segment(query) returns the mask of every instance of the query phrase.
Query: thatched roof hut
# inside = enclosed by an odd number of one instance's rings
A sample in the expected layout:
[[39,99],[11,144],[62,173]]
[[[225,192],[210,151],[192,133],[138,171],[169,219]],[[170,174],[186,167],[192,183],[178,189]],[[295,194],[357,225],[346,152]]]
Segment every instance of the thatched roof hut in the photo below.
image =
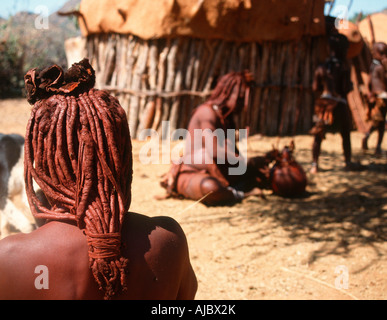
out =
[[115,33],[122,34],[133,34],[145,40],[183,36],[204,39],[219,39],[231,41],[250,42],[300,40],[306,33],[312,36],[324,34],[324,17],[323,13],[324,1],[264,0],[265,1],[247,0],[144,0],[140,1],[134,0],[99,1],[83,0],[79,9],[86,19],[80,25],[85,34]]
[[80,8],[80,25],[86,40],[87,55],[96,71],[98,87],[106,89],[116,94],[128,114],[132,136],[137,138],[141,129],[148,128],[160,130],[162,120],[169,120],[172,128],[186,128],[192,110],[208,96],[217,77],[230,71],[248,69],[254,73],[257,85],[251,110],[238,121],[240,127],[249,126],[251,134],[258,133],[268,135],[306,133],[312,125],[313,95],[311,88],[313,71],[326,55],[324,0],[158,0],[131,0],[101,1],[82,0]]
[[387,13],[382,12],[376,13],[371,15],[364,19],[359,23],[359,30],[367,44],[371,44],[374,42],[383,42],[387,43]]
[[375,42],[387,42],[387,14],[382,12],[369,15],[364,19],[360,21],[355,25],[350,23],[348,28],[342,32],[351,40],[356,52],[350,59],[352,66],[351,81],[352,79],[354,90],[348,95],[348,101],[351,108],[355,124],[358,131],[364,132],[368,131],[370,124],[366,119],[367,99],[368,93],[369,71],[372,59],[372,47]]

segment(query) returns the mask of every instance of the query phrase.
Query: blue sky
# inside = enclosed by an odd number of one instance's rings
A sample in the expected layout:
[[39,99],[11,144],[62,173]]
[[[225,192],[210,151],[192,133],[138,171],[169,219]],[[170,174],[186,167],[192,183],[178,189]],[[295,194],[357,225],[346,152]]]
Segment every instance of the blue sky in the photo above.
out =
[[[376,12],[381,10],[387,8],[387,0],[352,0],[351,8],[350,6],[349,10],[348,14],[350,19],[355,13],[362,11],[364,15],[365,14]],[[333,8],[331,14],[332,16],[336,16],[336,15],[340,10],[340,6],[348,7],[350,5],[351,1],[351,0],[336,0]],[[328,6],[327,4],[326,8],[326,10]]]
[[[27,11],[34,12],[35,8],[40,5],[44,5],[48,7],[50,13],[54,12],[62,7],[66,0],[4,0],[0,0],[0,17],[8,17],[10,13],[11,15],[18,11]],[[355,13],[361,11],[366,14],[381,10],[387,7],[387,0],[352,0],[352,6],[351,7],[349,13],[349,18]],[[348,6],[350,4],[351,0],[336,0],[335,3],[336,12],[339,6]],[[335,8],[332,13],[335,17]]]
[[43,5],[47,7],[50,13],[54,12],[61,8],[68,0],[9,0],[0,0],[0,16],[4,18],[8,17],[11,14],[13,14],[19,11],[25,11],[34,12],[36,7]]

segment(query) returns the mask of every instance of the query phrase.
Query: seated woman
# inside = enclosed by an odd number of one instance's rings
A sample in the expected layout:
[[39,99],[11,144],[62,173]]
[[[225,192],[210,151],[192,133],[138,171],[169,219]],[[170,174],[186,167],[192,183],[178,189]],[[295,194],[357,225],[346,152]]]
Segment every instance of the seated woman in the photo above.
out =
[[[186,148],[180,164],[172,164],[170,171],[164,177],[161,184],[167,191],[167,197],[171,196],[180,197],[196,200],[200,200],[207,205],[214,205],[225,204],[239,201],[250,195],[261,195],[261,191],[257,187],[267,185],[268,173],[268,164],[275,159],[275,154],[268,153],[267,157],[258,157],[250,159],[246,162],[233,141],[228,139],[227,132],[236,129],[233,119],[234,115],[245,111],[248,107],[250,90],[253,85],[252,76],[246,72],[232,72],[221,77],[208,100],[196,108],[189,122],[188,129],[189,136],[186,140]],[[236,170],[236,167],[241,167],[241,170]],[[241,161],[245,161],[242,165]]]

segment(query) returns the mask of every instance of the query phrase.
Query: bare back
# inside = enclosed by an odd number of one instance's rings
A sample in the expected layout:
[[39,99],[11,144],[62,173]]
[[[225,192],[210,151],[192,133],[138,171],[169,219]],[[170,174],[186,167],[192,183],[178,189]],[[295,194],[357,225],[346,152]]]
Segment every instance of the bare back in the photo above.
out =
[[[50,222],[35,231],[28,234],[19,234],[3,239],[0,243],[0,299],[103,299],[103,295],[93,277],[89,267],[88,246],[83,232],[75,226],[60,222]],[[122,228],[123,256],[129,259],[127,282],[127,291],[116,299],[193,299],[197,289],[197,282],[189,260],[188,247],[184,233],[176,221],[167,217],[156,217],[152,218],[134,213],[128,213],[125,217],[124,223]],[[48,276],[48,289],[40,287],[45,271]]]
[[369,89],[372,94],[377,95],[387,91],[387,80],[386,71],[381,63],[377,64],[374,63],[371,65],[370,72]]
[[339,96],[345,98],[352,88],[352,84],[350,80],[350,70],[347,63],[333,58],[331,58],[326,61],[324,65],[320,65],[316,70],[314,75],[313,84],[313,89],[314,91],[324,95],[329,94],[333,96]]

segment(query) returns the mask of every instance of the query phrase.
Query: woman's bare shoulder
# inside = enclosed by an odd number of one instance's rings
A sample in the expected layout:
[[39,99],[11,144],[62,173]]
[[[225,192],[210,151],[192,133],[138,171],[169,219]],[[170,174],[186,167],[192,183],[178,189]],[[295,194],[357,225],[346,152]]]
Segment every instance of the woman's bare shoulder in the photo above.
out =
[[150,235],[151,234],[160,235],[162,234],[166,236],[173,237],[177,237],[185,239],[185,235],[183,230],[180,224],[176,220],[171,217],[167,216],[153,216],[153,217],[133,212],[128,212],[125,216],[123,226],[123,231],[126,232],[137,235],[137,236],[141,233]]

